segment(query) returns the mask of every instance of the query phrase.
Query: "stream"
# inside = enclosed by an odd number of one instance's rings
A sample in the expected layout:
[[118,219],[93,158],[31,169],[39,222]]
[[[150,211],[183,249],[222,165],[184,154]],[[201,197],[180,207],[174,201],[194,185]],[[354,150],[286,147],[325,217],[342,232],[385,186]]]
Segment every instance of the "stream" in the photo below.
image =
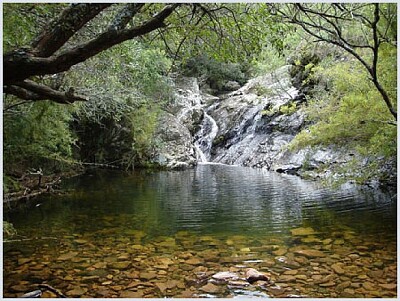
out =
[[[19,235],[4,243],[3,257],[4,297],[16,297],[35,289],[37,284],[46,283],[58,289],[69,297],[128,297],[132,298],[193,297],[393,297],[397,296],[397,245],[396,198],[378,191],[365,191],[352,186],[328,189],[314,182],[303,180],[298,177],[270,172],[264,170],[218,164],[199,164],[196,168],[182,171],[137,171],[130,173],[103,171],[93,172],[67,180],[63,185],[69,192],[64,195],[38,198],[35,204],[23,211],[5,214],[5,219],[13,223]],[[253,268],[267,275],[271,280],[249,283],[244,279],[247,268]],[[237,275],[237,279],[217,279],[212,276],[220,272],[229,272]],[[46,292],[43,297],[55,297],[52,293]]]

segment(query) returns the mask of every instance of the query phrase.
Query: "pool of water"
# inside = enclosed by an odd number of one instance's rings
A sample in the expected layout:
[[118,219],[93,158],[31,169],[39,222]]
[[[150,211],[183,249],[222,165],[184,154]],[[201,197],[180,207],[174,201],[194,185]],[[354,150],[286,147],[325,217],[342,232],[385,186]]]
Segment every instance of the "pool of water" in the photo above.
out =
[[[380,192],[364,191],[352,186],[329,190],[314,182],[302,180],[295,176],[283,175],[250,168],[205,164],[191,170],[152,172],[140,171],[128,174],[119,172],[102,171],[70,179],[63,186],[70,191],[63,195],[37,199],[35,204],[21,212],[7,214],[5,219],[13,223],[19,235],[4,243],[4,297],[14,297],[35,289],[37,284],[46,283],[73,297],[235,297],[239,296],[262,297],[396,297],[397,272],[396,249],[397,226],[396,219],[397,208],[396,197]],[[269,281],[259,281],[251,284],[246,281],[246,272],[251,267],[268,276]],[[225,270],[237,275],[237,279],[215,279],[214,275]]]

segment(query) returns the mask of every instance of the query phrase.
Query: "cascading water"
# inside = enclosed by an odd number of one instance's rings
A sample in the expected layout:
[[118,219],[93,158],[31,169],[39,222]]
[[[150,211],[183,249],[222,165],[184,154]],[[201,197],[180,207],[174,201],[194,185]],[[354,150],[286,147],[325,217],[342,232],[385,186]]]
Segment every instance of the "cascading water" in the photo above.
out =
[[218,132],[218,127],[216,122],[206,111],[204,114],[203,121],[201,125],[201,129],[196,133],[195,138],[195,143],[194,143],[198,156],[198,161],[204,163],[209,161],[211,154],[210,155],[213,142]]
[[[284,67],[270,74],[250,80],[247,84],[238,90],[222,96],[208,107],[204,109],[204,117],[200,129],[195,136],[195,148],[198,154],[197,158],[199,162],[209,162],[236,165],[269,168],[283,148],[294,136],[294,132],[300,128],[304,118],[297,113],[291,114],[284,114],[280,112],[280,108],[294,103],[299,91],[291,85],[288,67]],[[219,139],[215,140],[218,135]]]

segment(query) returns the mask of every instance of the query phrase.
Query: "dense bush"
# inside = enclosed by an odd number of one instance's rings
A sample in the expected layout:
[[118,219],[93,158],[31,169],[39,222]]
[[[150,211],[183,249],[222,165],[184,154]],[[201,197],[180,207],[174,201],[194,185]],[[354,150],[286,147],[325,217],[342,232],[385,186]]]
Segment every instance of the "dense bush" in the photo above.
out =
[[[297,149],[312,145],[330,145],[334,144],[358,151],[361,155],[370,158],[368,165],[362,172],[361,179],[365,180],[372,176],[377,170],[374,158],[388,158],[396,156],[397,148],[397,129],[388,110],[379,93],[369,79],[365,69],[349,57],[343,58],[339,61],[329,57],[324,60],[314,70],[313,79],[319,83],[314,89],[313,96],[308,103],[307,112],[309,120],[314,124],[299,134],[291,143],[291,149]],[[381,78],[392,98],[396,100],[396,69],[387,66]],[[396,50],[382,52],[382,69],[389,62],[396,62]],[[348,165],[349,170],[354,168],[354,162]]]
[[224,85],[229,81],[237,81],[241,86],[245,84],[249,77],[247,72],[248,66],[242,66],[237,63],[231,63],[221,62],[204,55],[200,56],[191,58],[182,66],[184,75],[191,76],[199,78],[202,82],[207,84],[213,89],[217,91],[224,91]]
[[6,172],[17,167],[23,171],[29,168],[46,168],[50,170],[55,169],[59,169],[63,167],[63,159],[70,159],[72,155],[72,150],[71,146],[75,143],[75,138],[69,129],[69,123],[71,119],[72,106],[66,106],[47,101],[38,102],[21,105],[11,109],[7,110],[7,106],[11,105],[12,100],[8,99],[5,102],[6,111],[3,115],[3,144],[4,168]]

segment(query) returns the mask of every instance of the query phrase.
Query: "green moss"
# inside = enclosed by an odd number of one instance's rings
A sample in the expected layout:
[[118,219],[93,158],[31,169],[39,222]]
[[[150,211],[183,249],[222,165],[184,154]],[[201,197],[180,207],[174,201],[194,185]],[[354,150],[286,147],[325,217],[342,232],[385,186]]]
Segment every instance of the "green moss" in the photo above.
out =
[[3,237],[5,238],[9,238],[15,236],[17,234],[17,230],[14,228],[13,224],[10,223],[6,221],[3,221]]

